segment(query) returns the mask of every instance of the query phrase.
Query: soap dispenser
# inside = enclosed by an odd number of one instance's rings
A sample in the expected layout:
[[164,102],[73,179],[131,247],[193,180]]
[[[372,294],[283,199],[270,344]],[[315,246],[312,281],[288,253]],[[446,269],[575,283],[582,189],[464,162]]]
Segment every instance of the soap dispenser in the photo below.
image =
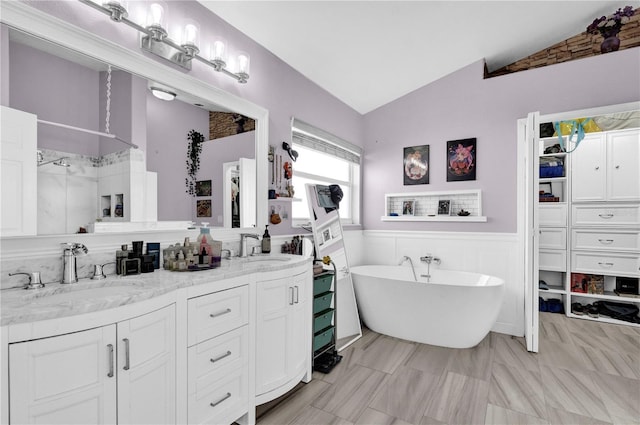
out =
[[262,241],[261,245],[261,249],[262,253],[270,253],[271,249],[271,244],[270,235],[268,231],[268,225],[266,225],[265,228],[265,232],[264,232]]
[[209,222],[202,222],[202,227],[200,227],[200,233],[197,239],[199,256],[199,264],[209,265],[210,263],[211,249],[212,251],[211,245],[212,239],[210,233],[210,229],[208,226]]

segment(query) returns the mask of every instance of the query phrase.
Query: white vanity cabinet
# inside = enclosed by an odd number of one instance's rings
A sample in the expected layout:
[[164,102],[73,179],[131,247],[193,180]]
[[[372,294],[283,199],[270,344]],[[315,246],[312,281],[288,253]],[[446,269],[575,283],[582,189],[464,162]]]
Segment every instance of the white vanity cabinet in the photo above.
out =
[[175,311],[174,304],[161,309],[123,322],[79,332],[10,344],[9,349],[9,387],[10,423],[85,424],[104,424],[109,423],[132,424],[164,424],[175,423]]
[[309,300],[312,284],[312,273],[309,267],[297,267],[296,269],[274,273],[256,283],[257,302],[256,355],[256,403],[261,404],[276,398],[291,389],[306,375],[306,379],[311,379],[311,304]]
[[640,167],[638,167],[638,158],[640,158],[640,129],[629,129],[597,133],[587,134],[578,147],[572,154],[572,198],[573,202],[611,201],[615,202],[640,201]]

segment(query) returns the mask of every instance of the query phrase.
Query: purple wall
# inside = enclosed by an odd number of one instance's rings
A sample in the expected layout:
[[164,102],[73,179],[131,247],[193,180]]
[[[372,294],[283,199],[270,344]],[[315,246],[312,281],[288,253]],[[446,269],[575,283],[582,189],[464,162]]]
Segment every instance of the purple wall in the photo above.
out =
[[[534,111],[548,114],[640,100],[640,47],[613,53],[483,80],[484,64],[481,60],[365,115],[365,151],[363,171],[363,224],[366,229],[492,232],[516,232],[516,164],[517,120]],[[401,222],[397,223],[381,222],[380,218],[384,213],[384,193],[458,190],[460,189],[482,189],[483,201],[483,214],[489,218],[486,223]],[[467,182],[446,182],[445,153],[447,140],[477,137],[477,158],[478,164],[476,180]],[[403,147],[430,144],[430,185],[404,186],[402,176]]]
[[[9,83],[11,87],[9,107],[37,114],[39,119],[90,129],[99,129],[99,73],[95,71],[30,47],[16,43],[9,43]],[[41,124],[38,127],[38,147],[43,148],[89,155],[98,155],[98,136],[67,130]]]

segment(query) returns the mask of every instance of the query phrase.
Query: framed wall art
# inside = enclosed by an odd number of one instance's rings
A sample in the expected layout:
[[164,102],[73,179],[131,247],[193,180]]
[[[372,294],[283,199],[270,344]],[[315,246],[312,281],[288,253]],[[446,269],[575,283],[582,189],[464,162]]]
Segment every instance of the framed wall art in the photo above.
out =
[[201,181],[196,181],[196,196],[211,196],[212,194],[212,181],[210,180],[199,180]]
[[415,200],[404,200],[403,203],[402,214],[404,215],[408,215],[413,216],[415,213]]
[[408,185],[429,184],[429,145],[422,145],[424,146],[404,147],[403,176],[404,185]]
[[212,212],[212,208],[211,199],[206,199],[208,200],[197,200],[197,206],[196,204],[197,213],[197,217],[211,217]]
[[450,215],[451,209],[451,201],[449,200],[439,200],[438,203],[438,215]]
[[463,181],[476,180],[476,172],[477,168],[476,157],[477,153],[476,138],[447,141],[447,181]]

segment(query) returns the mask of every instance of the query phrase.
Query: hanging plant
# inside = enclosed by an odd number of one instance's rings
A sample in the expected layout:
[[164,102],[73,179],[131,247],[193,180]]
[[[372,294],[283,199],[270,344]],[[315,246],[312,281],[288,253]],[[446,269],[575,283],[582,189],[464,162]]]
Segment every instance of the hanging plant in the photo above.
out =
[[186,192],[192,196],[196,197],[196,183],[197,173],[200,167],[200,155],[202,151],[202,144],[205,140],[203,135],[195,130],[190,130],[187,137],[189,141],[188,145],[187,158],[186,163],[188,176],[185,180],[186,188]]

